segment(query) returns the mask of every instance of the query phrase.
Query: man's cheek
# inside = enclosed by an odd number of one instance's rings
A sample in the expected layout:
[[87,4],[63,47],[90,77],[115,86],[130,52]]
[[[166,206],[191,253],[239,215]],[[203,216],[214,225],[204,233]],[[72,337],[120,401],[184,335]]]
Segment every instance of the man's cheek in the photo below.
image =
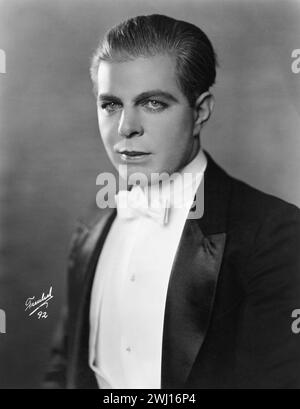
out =
[[155,135],[159,135],[164,133],[169,129],[173,127],[173,122],[172,117],[168,116],[163,113],[152,113],[145,116],[147,117],[144,116],[141,121],[144,128],[147,132]]
[[118,126],[111,121],[105,120],[99,120],[99,129],[102,139],[105,140],[108,144],[109,142],[113,143],[113,141],[117,139],[118,135]]

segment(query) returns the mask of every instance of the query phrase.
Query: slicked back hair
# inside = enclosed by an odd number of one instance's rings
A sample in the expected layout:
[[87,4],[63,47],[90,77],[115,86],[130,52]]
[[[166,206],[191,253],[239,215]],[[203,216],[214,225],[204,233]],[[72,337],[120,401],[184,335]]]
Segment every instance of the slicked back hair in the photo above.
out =
[[140,16],[129,19],[115,26],[108,31],[96,50],[92,58],[90,69],[90,73],[94,86],[94,90],[97,95],[97,76],[99,65],[102,61],[122,62],[135,59],[139,57],[149,57],[157,55],[167,55],[174,57],[176,74],[179,87],[187,98],[191,106],[194,106],[195,101],[198,96],[209,89],[215,83],[217,59],[216,54],[210,41],[204,32],[196,26],[190,23],[174,19],[165,15],[152,14],[154,15]]

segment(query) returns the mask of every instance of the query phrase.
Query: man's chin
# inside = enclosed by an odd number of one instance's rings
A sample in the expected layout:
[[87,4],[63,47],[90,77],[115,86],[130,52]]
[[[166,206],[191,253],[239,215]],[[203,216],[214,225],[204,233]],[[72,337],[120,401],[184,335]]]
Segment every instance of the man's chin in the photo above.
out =
[[118,167],[118,169],[119,175],[123,182],[127,183],[128,186],[139,184],[141,187],[150,185],[151,183],[152,175],[152,171],[149,169],[145,169],[141,167],[133,166],[122,165]]
[[121,165],[118,169],[120,180],[123,183],[127,184],[127,186],[139,185],[142,187],[157,185],[158,184],[169,179],[170,178],[170,174],[163,170],[158,172],[156,169],[152,169],[139,167],[132,167]]

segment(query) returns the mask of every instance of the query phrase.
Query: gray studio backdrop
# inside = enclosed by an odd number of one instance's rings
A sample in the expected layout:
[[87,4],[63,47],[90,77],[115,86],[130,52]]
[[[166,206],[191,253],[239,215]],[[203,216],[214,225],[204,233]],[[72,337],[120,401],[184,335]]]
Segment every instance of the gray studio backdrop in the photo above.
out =
[[[0,73],[0,206],[1,215],[0,270],[0,307],[6,314],[6,334],[0,333],[0,388],[38,388],[47,361],[50,343],[64,298],[66,278],[67,252],[72,231],[77,217],[96,207],[95,200],[97,191],[96,178],[100,172],[112,170],[104,151],[97,129],[96,108],[88,73],[89,59],[99,37],[112,25],[127,17],[140,14],[161,13],[187,20],[203,28],[211,39],[219,56],[220,67],[215,88],[216,105],[214,114],[203,135],[203,145],[227,171],[255,186],[300,206],[299,172],[300,168],[300,75],[292,72],[291,51],[300,48],[300,5],[298,1],[151,0],[84,0],[1,0],[0,5],[0,47],[6,54],[6,73]],[[43,292],[48,292],[51,286],[54,297],[48,305],[48,319],[40,319],[35,315],[30,317],[24,303],[28,297],[40,297]]]

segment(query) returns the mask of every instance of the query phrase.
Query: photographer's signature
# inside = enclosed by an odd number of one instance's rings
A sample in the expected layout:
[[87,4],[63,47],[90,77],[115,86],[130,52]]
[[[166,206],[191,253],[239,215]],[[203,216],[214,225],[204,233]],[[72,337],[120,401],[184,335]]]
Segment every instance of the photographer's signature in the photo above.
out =
[[41,296],[38,300],[34,295],[33,297],[29,297],[25,302],[25,307],[26,305],[25,311],[29,310],[30,311],[29,316],[30,316],[37,312],[38,318],[47,318],[47,313],[40,310],[42,307],[47,308],[48,308],[48,304],[50,300],[54,297],[52,294],[52,286],[51,286],[48,293],[45,295],[44,291]]

